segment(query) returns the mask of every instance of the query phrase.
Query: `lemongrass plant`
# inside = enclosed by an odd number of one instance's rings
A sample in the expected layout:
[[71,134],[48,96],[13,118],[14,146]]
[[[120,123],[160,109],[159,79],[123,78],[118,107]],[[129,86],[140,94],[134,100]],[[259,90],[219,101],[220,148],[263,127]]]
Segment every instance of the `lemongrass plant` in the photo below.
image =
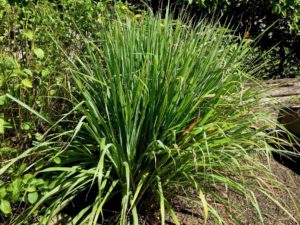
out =
[[[111,223],[122,224],[139,224],[140,214],[155,201],[159,204],[161,225],[165,223],[167,213],[175,224],[181,224],[170,200],[175,190],[191,188],[197,192],[197,197],[187,195],[202,208],[203,222],[212,221],[216,224],[227,224],[226,220],[218,211],[214,203],[219,202],[227,209],[230,219],[238,222],[239,207],[231,204],[215,187],[220,186],[234,191],[252,204],[260,225],[265,222],[253,191],[253,187],[278,203],[256,174],[268,173],[268,167],[260,164],[255,158],[256,153],[268,155],[270,150],[261,126],[268,118],[254,111],[258,101],[255,94],[244,85],[257,70],[246,65],[247,55],[250,47],[230,30],[204,20],[194,24],[178,19],[174,20],[168,13],[162,17],[145,13],[142,17],[112,20],[101,32],[99,41],[80,36],[89,51],[75,60],[68,58],[73,72],[72,101],[75,109],[63,116],[61,120],[53,123],[42,117],[55,127],[59,126],[60,133],[45,136],[45,140],[18,157],[22,158],[36,154],[39,167],[36,174],[50,182],[48,191],[33,206],[29,207],[25,217],[38,214],[40,224],[47,224],[80,196],[80,203],[88,200],[86,204],[77,204],[78,211],[72,216],[70,224],[93,224],[104,223],[108,216],[107,210],[114,211],[114,219]],[[78,118],[73,129],[63,128],[65,123],[71,125],[70,118]],[[2,173],[18,159],[14,159],[1,169]],[[23,218],[17,218],[15,224],[22,223]],[[40,162],[44,162],[42,169]]]

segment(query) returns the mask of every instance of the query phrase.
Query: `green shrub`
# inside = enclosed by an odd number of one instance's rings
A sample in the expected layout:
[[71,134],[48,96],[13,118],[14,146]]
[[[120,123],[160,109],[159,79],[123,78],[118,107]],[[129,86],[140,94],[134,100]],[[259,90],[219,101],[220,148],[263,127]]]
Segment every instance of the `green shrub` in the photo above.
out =
[[[12,218],[13,224],[21,224],[26,218],[37,217],[41,224],[46,224],[80,196],[79,212],[72,217],[73,224],[96,224],[107,219],[106,209],[116,211],[110,223],[123,224],[138,224],[140,214],[152,204],[157,201],[160,208],[161,224],[165,224],[166,211],[170,214],[175,224],[180,224],[169,200],[178,188],[193,188],[199,197],[192,200],[202,207],[204,222],[209,218],[219,224],[227,223],[214,206],[214,201],[221,202],[228,211],[232,220],[238,221],[239,207],[232,204],[220,193],[215,190],[216,186],[233,190],[251,202],[260,224],[264,223],[260,209],[252,190],[256,189],[267,196],[272,196],[271,191],[265,189],[261,183],[263,178],[255,176],[255,171],[259,171],[261,175],[269,173],[267,169],[254,159],[253,155],[257,153],[268,154],[270,150],[261,131],[266,118],[253,110],[256,103],[254,94],[243,85],[257,68],[249,68],[244,65],[249,47],[227,29],[204,21],[194,26],[184,23],[180,19],[172,20],[171,15],[166,14],[163,19],[146,14],[126,20],[117,19],[110,21],[98,38],[80,35],[81,40],[87,50],[87,54],[78,56],[76,60],[66,53],[71,65],[74,84],[71,95],[74,109],[57,122],[51,123],[36,111],[30,111],[59,129],[59,133],[44,135],[45,139],[15,158],[7,162],[0,171],[0,175],[21,159],[34,156],[35,160],[29,167],[37,169],[35,175],[49,182],[49,191],[43,194],[32,207],[30,205],[22,218]],[[12,96],[6,96],[29,109],[29,107]],[[258,123],[261,129],[256,129]],[[110,204],[115,206],[112,210]]]
[[[84,49],[77,45],[78,40],[72,31],[78,29],[88,32],[96,29],[103,17],[110,17],[109,7],[110,1],[98,3],[91,1],[60,1],[59,4],[44,0],[34,1],[11,1],[1,0],[0,5],[0,163],[21,153],[30,146],[33,141],[41,140],[42,133],[49,128],[47,124],[33,116],[29,111],[7,99],[6,94],[11,94],[27,104],[37,111],[52,119],[60,118],[61,114],[70,110],[70,104],[68,98],[69,77],[70,73],[68,69],[69,65],[63,60],[63,54],[52,40],[57,40],[64,49],[70,54],[84,53]],[[17,164],[10,168],[9,173],[4,176],[0,177],[0,224],[10,224],[2,220],[22,213],[23,206],[19,208],[19,204],[25,205],[33,203],[28,196],[37,196],[45,189],[40,179],[29,179],[31,171],[24,171],[24,165],[30,165],[30,160]],[[92,35],[97,36],[99,30]]]
[[[24,102],[32,106],[36,110],[50,117],[54,118],[64,112],[68,105],[66,88],[68,88],[69,78],[68,66],[63,61],[63,55],[51,39],[56,39],[69,55],[83,53],[84,49],[79,45],[74,30],[81,29],[95,37],[99,31],[96,27],[101,23],[101,19],[110,15],[108,8],[110,1],[98,3],[91,1],[69,1],[65,0],[54,3],[45,0],[33,1],[8,1],[2,0],[0,3],[0,108],[1,112],[0,119],[0,134],[7,138],[13,136],[17,137],[18,130],[24,130],[20,138],[25,142],[29,142],[34,139],[34,135],[45,130],[45,124],[39,124],[30,113],[17,105],[13,105],[5,99],[5,94],[8,93],[18,98]],[[1,138],[2,144],[6,146],[11,145],[13,141]]]

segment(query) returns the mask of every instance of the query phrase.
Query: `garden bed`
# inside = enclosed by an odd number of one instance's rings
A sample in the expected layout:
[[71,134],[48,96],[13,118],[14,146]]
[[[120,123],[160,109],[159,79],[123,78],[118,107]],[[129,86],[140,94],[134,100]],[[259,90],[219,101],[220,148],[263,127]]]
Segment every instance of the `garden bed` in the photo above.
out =
[[[15,46],[10,49],[4,48],[0,63],[5,76],[1,76],[1,105],[5,112],[1,114],[3,140],[1,144],[0,222],[6,225],[41,224],[104,224],[176,224],[235,224],[294,223],[299,222],[298,205],[293,188],[280,171],[270,156],[277,148],[270,147],[270,143],[278,143],[275,137],[266,133],[270,117],[263,112],[258,94],[244,86],[257,70],[248,61],[252,59],[249,36],[236,36],[232,31],[211,22],[201,21],[197,26],[183,18],[174,19],[168,14],[153,16],[152,12],[134,12],[121,2],[112,8],[107,5],[97,4],[98,11],[93,11],[93,4],[87,6],[90,18],[83,18],[84,23],[79,22],[77,5],[65,5],[66,9],[37,3],[32,5],[33,12],[46,8],[45,15],[53,13],[46,25],[43,19],[37,27],[8,28],[8,34],[5,40]],[[53,18],[62,23],[64,29],[50,31],[57,35],[49,37],[42,35],[52,23],[57,24]],[[270,92],[265,99],[269,104],[276,97],[286,97],[290,94]],[[16,7],[6,4],[7,10],[11,9],[13,21],[18,22]],[[75,21],[85,26],[71,26],[67,21]],[[295,86],[288,82],[278,85],[283,88]],[[62,11],[71,18],[61,18]],[[33,23],[26,15],[24,20]],[[277,86],[271,82],[265,85]],[[42,18],[47,16],[35,15]]]

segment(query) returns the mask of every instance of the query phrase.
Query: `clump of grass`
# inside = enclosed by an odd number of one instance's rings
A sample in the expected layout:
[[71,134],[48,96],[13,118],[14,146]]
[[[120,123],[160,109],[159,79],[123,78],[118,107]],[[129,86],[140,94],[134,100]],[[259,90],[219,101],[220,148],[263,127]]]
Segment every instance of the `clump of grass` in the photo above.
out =
[[[214,206],[217,201],[230,211],[232,220],[238,221],[238,207],[234,210],[229,210],[232,206],[215,186],[233,190],[251,202],[258,218],[263,224],[263,218],[256,198],[251,189],[255,186],[271,198],[271,193],[261,185],[261,180],[254,172],[268,170],[252,157],[258,152],[268,156],[270,150],[261,129],[256,127],[267,118],[252,111],[256,104],[255,95],[243,85],[257,69],[245,66],[249,47],[229,30],[218,25],[204,21],[194,24],[185,23],[180,19],[175,20],[167,13],[164,18],[145,14],[142,18],[110,21],[109,25],[101,34],[100,40],[91,40],[85,37],[81,37],[88,50],[87,55],[78,57],[76,61],[69,60],[72,66],[74,86],[72,90],[74,110],[52,125],[60,128],[61,133],[46,136],[46,140],[22,154],[19,159],[37,153],[37,165],[45,164],[36,174],[50,181],[49,189],[33,206],[28,208],[27,218],[40,212],[40,224],[46,224],[78,196],[85,193],[81,200],[89,199],[88,203],[72,218],[72,224],[96,224],[106,219],[105,211],[112,208],[116,211],[114,223],[123,224],[138,224],[140,213],[156,200],[160,208],[161,224],[165,224],[166,212],[171,216],[175,224],[180,223],[169,201],[174,190],[192,188],[197,192],[198,198],[192,201],[202,207],[204,221],[211,219],[220,224],[226,223]],[[62,129],[70,114],[75,114],[78,119],[75,129]],[[18,159],[14,159],[3,168],[2,172]]]

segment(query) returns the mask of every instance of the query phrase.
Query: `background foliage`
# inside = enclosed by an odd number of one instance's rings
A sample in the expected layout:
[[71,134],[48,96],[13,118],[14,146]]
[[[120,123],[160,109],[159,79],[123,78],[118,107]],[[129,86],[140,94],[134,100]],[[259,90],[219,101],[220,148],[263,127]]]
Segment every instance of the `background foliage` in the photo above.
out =
[[[255,42],[259,49],[258,58],[265,52],[270,53],[262,60],[270,64],[263,69],[269,78],[276,77],[292,77],[299,76],[300,72],[300,34],[299,30],[300,22],[300,0],[294,0],[289,1],[281,0],[250,0],[229,0],[213,1],[199,0],[183,1],[175,0],[170,1],[171,5],[175,5],[179,8],[183,6],[188,7],[188,11],[196,20],[202,17],[217,17],[222,16],[221,20],[225,25],[230,21],[231,26],[234,29],[238,28],[240,35],[244,37],[245,31],[251,40],[259,38],[259,42]],[[167,0],[160,1],[154,0],[147,1],[155,11],[169,4]],[[143,4],[138,0],[132,0],[131,2]]]
[[[300,7],[300,2],[297,0],[286,1],[284,0],[272,0],[262,1],[258,0],[254,1],[246,0],[220,0],[222,1],[216,0],[209,1],[207,0],[190,0],[189,3],[196,2],[200,7],[205,9],[211,12],[216,10],[221,9],[225,12],[229,9],[232,13],[232,7],[238,9],[241,7],[239,11],[243,11],[244,6],[252,7],[256,7],[258,10],[260,6],[263,1],[265,8],[264,6],[263,10],[269,10],[275,15],[280,15],[286,19],[288,23],[290,30],[299,31]],[[254,18],[252,18],[245,18],[250,20]],[[264,15],[267,16],[269,15]]]
[[66,105],[66,94],[65,89],[68,88],[68,70],[67,66],[62,59],[63,55],[52,39],[59,41],[61,47],[65,49],[69,54],[73,54],[85,51],[78,43],[78,38],[74,32],[74,29],[80,29],[90,36],[97,36],[97,32],[91,32],[91,30],[95,31],[97,26],[101,21],[104,10],[108,16],[107,3],[104,2],[98,3],[91,1],[61,1],[57,2],[43,1],[32,2],[34,1],[13,2],[1,1],[0,10],[0,16],[1,20],[0,29],[0,91],[1,95],[0,106],[2,110],[0,129],[1,134],[4,134],[4,128],[13,128],[7,130],[6,135],[12,135],[8,131],[20,129],[24,131],[24,136],[21,138],[29,139],[35,134],[34,131],[43,130],[42,124],[37,128],[32,126],[34,122],[34,118],[29,113],[18,106],[7,102],[4,94],[9,93],[30,105],[36,110],[48,116],[55,117],[61,113]]

